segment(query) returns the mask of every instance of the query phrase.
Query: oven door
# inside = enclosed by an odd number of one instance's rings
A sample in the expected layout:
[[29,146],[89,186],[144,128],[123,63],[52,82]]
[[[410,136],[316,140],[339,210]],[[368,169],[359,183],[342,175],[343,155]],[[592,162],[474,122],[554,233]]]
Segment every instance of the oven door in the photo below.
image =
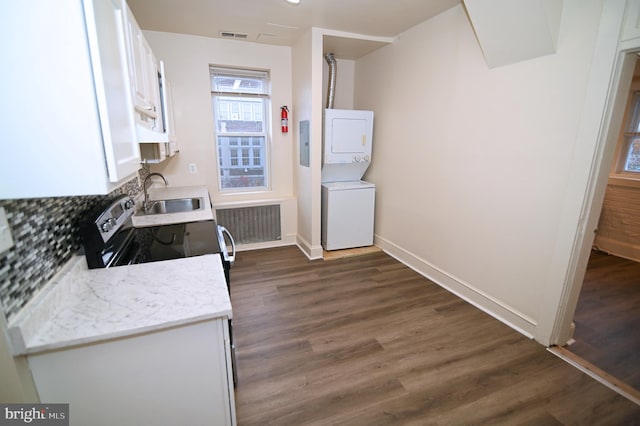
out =
[[124,226],[113,234],[105,244],[103,242],[94,223],[81,223],[80,236],[87,263],[88,269],[105,268],[139,263],[140,259],[140,248],[137,242],[135,229],[129,226]]
[[114,252],[109,263],[105,264],[105,267],[111,267],[128,265],[140,263],[141,255],[141,249],[135,238],[135,233],[133,229],[131,229],[125,241],[116,252]]

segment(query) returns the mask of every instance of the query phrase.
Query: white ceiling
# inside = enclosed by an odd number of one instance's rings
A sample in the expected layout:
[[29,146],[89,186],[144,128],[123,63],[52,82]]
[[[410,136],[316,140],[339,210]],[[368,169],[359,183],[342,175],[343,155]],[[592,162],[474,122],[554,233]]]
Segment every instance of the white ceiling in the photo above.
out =
[[[301,0],[300,5],[291,5],[282,0],[126,0],[141,28],[147,30],[178,33],[220,38],[221,31],[248,34],[245,40],[261,43],[280,45],[292,45],[301,34],[311,27],[316,27],[377,37],[395,37],[410,28],[460,3],[462,0]],[[357,49],[345,56],[356,57],[363,52]],[[350,51],[359,46],[347,46]]]

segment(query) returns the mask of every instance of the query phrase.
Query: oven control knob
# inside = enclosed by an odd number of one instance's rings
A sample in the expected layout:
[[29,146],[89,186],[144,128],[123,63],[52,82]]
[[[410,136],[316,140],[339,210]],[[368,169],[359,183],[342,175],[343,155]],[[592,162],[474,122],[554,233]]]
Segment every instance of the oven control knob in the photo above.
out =
[[101,228],[102,232],[108,232],[112,229],[113,229],[117,222],[115,218],[110,218],[108,219],[100,225],[100,230]]
[[128,210],[134,207],[135,203],[134,203],[133,199],[129,198],[124,203],[124,207],[127,211]]

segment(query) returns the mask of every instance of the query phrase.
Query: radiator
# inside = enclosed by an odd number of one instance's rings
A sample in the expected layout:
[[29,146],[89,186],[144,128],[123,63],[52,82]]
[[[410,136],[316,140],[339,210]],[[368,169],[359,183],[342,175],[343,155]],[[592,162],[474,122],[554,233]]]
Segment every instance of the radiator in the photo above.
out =
[[281,229],[280,204],[272,205],[247,207],[220,209],[216,209],[216,213],[217,223],[227,228],[233,236],[236,244],[247,244],[281,240]]

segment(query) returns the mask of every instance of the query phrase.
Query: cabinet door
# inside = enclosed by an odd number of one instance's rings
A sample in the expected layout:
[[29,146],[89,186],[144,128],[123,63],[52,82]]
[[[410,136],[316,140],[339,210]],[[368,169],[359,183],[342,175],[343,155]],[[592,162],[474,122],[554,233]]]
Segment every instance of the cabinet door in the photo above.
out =
[[163,61],[160,61],[160,67],[162,79],[162,98],[164,101],[164,107],[162,107],[164,128],[167,134],[170,147],[168,150],[169,157],[177,152],[177,139],[175,131],[175,122],[173,106],[173,98],[171,86],[166,74]]
[[[125,60],[120,56],[122,45],[122,3],[109,0],[89,1],[72,1],[31,0],[4,2],[0,19],[0,55],[5,65],[0,80],[0,144],[6,144],[4,155],[0,155],[0,199],[107,194],[127,179],[133,178],[139,167],[138,149],[134,135],[132,105]],[[95,48],[105,46],[105,55],[100,55]],[[98,16],[101,28],[96,27]]]
[[43,402],[71,403],[70,425],[197,425],[230,426],[236,425],[235,406],[228,348],[228,329],[222,318],[193,324],[189,324],[136,336],[94,343],[67,349],[28,355],[28,361],[39,396]]
[[145,39],[142,32],[129,8],[127,8],[127,22],[128,50],[129,56],[132,91],[134,98],[135,107],[143,111],[151,112],[152,106],[148,93],[147,70],[147,56]]
[[174,156],[178,151],[177,138],[175,130],[175,126],[172,94],[171,87],[168,81],[165,79],[166,95],[166,108],[165,112],[166,120],[165,126],[169,141],[167,144],[167,156],[170,157]]
[[640,0],[629,0],[627,3],[621,37],[622,41],[628,40],[640,37]]
[[127,20],[126,24],[127,30],[127,40],[130,68],[130,75],[135,112],[135,118],[137,123],[151,130],[156,130],[160,117],[158,113],[159,109],[159,92],[157,65],[155,57],[151,48],[146,40],[142,31],[129,8],[127,8]]
[[153,118],[151,129],[156,132],[162,133],[164,132],[164,128],[161,104],[161,93],[160,95],[161,86],[160,82],[161,80],[160,69],[155,56],[151,48],[145,38],[144,42],[145,48],[147,78],[146,79],[148,84],[147,89],[149,99],[153,113]]
[[126,5],[123,0],[84,0],[84,6],[89,44],[94,75],[95,87],[109,180],[114,183],[138,170],[140,166],[140,155],[135,132],[135,125],[132,114],[133,108],[130,89],[130,82],[125,35]]

